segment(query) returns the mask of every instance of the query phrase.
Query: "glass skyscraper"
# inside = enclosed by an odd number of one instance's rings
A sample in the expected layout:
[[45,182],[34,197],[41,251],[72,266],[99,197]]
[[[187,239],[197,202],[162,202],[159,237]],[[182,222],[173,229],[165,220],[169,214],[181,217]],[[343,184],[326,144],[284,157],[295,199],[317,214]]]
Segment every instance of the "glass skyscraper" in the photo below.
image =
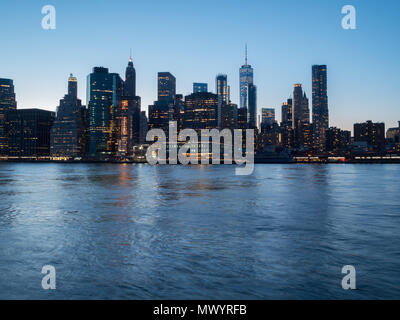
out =
[[89,112],[89,133],[90,137],[89,150],[90,156],[95,157],[116,155],[118,148],[120,133],[120,127],[119,123],[121,106],[121,98],[123,86],[123,82],[119,75],[115,73],[109,73],[107,68],[99,67],[95,67],[87,79],[87,97]]
[[0,79],[0,156],[6,156],[8,151],[7,125],[6,121],[7,113],[12,110],[15,110],[17,105],[15,95],[14,89],[13,80],[7,79]]
[[329,126],[328,96],[327,95],[327,65],[313,65],[312,68],[312,116],[314,139],[314,147],[320,150],[325,150],[325,133]]
[[253,84],[253,69],[247,62],[247,45],[246,47],[245,59],[245,63],[240,69],[240,108],[248,108],[248,88],[249,84]]

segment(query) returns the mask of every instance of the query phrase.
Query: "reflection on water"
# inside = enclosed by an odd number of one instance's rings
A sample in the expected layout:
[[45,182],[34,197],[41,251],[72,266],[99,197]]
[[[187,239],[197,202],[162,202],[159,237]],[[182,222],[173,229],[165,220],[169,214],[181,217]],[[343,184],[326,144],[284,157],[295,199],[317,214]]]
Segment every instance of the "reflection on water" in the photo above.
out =
[[[400,167],[396,165],[256,165],[253,176],[235,176],[234,166],[167,166],[96,164],[23,164],[0,163],[0,298],[122,299],[293,299],[297,298],[324,299],[400,298],[400,215],[399,192]],[[57,289],[52,292],[41,290],[41,267],[47,264],[55,265],[57,272]],[[358,291],[344,291],[341,287],[341,268],[348,264],[356,266]]]

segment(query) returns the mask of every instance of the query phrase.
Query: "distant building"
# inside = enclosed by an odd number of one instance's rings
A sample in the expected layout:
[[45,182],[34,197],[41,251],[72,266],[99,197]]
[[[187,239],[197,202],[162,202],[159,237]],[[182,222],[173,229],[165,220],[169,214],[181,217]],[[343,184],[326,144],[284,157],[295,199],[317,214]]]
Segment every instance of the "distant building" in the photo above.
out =
[[238,129],[242,129],[243,130],[248,129],[248,123],[247,119],[248,115],[247,108],[239,108],[238,111]]
[[8,152],[8,145],[7,122],[7,114],[9,111],[16,110],[17,104],[15,95],[14,88],[13,80],[9,79],[0,79],[0,156],[6,156]]
[[253,77],[254,79],[253,69],[247,62],[247,46],[246,44],[245,60],[245,64],[241,67],[239,71],[240,79],[240,108],[248,108],[248,92],[249,88],[248,88],[250,84],[253,84]]
[[294,130],[295,146],[298,148],[304,147],[312,145],[308,140],[309,139],[308,134],[312,131],[312,127],[311,130],[308,125],[310,124],[309,101],[305,93],[303,93],[302,86],[301,84],[295,84],[294,88],[293,97],[293,126]]
[[206,92],[208,92],[208,84],[206,83],[193,83],[193,93]]
[[176,78],[169,72],[159,72],[158,75],[158,101],[172,101],[175,99],[176,89]]
[[139,144],[145,144],[146,142],[146,137],[148,130],[148,122],[145,111],[141,111],[140,118],[140,133]]
[[81,105],[81,101],[77,97],[77,79],[71,74],[68,80],[68,92],[60,102],[57,111],[56,118],[52,127],[51,134],[51,156],[54,157],[70,158],[79,157],[85,155],[87,142],[86,139],[86,108]]
[[262,108],[262,114],[261,123],[264,124],[271,125],[275,123],[275,109],[273,108]]
[[386,133],[386,138],[389,142],[394,143],[400,143],[400,120],[399,122],[399,127],[395,128],[389,128]]
[[312,68],[312,118],[314,137],[314,147],[319,150],[324,150],[325,146],[326,131],[329,127],[329,114],[328,107],[327,84],[327,65],[313,65]]
[[293,112],[292,105],[293,101],[292,99],[288,99],[286,103],[285,101],[282,105],[281,113],[282,117],[281,122],[283,125],[288,125],[292,126],[293,118]]
[[254,129],[256,128],[257,124],[257,88],[254,84],[249,84],[248,87],[248,122],[249,128]]
[[120,156],[127,156],[131,155],[134,145],[139,143],[140,135],[140,122],[141,102],[141,98],[136,95],[136,73],[133,65],[133,61],[131,56],[126,69],[125,80],[123,87],[123,94],[121,103],[120,126],[120,138],[118,151]]
[[358,123],[354,124],[354,141],[359,142],[363,141],[368,143],[368,144],[373,151],[383,151],[385,148],[385,123],[373,123],[372,121],[368,121],[364,123]]
[[95,67],[87,79],[87,98],[89,113],[89,133],[90,137],[89,148],[89,152],[90,156],[95,157],[113,156],[117,155],[120,138],[120,116],[123,88],[123,82],[119,75],[115,73],[109,73],[107,68],[99,67]]
[[220,128],[222,125],[222,108],[230,102],[229,91],[229,87],[227,83],[227,75],[223,74],[218,74],[216,77],[216,90],[215,90],[218,97],[218,112],[217,110],[218,117],[218,127]]
[[332,127],[325,131],[326,138],[325,136],[325,144],[324,149],[327,151],[347,151],[351,143],[351,132],[349,131],[345,131],[335,127]]
[[11,111],[7,114],[9,126],[9,159],[21,159],[32,160],[49,159],[50,155],[50,133],[55,117],[55,113],[49,111],[37,109],[21,109]]
[[233,130],[238,128],[238,108],[236,104],[230,103],[228,104],[224,104],[222,108],[222,120],[221,129],[225,129],[225,128]]
[[185,97],[185,116],[184,127],[194,129],[212,129],[217,128],[217,124],[218,96],[215,94],[207,92],[207,93],[202,92],[200,93],[194,93]]

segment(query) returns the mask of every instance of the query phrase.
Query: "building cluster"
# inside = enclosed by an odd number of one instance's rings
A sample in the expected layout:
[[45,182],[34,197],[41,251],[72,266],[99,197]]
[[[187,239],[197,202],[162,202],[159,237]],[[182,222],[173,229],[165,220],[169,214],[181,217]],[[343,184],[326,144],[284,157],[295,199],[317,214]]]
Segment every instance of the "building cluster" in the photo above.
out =
[[167,133],[172,120],[177,130],[192,129],[199,131],[203,129],[255,129],[255,155],[284,153],[292,155],[339,155],[392,152],[400,149],[400,128],[389,128],[385,136],[385,124],[369,122],[354,124],[354,137],[350,132],[329,126],[329,117],[327,87],[327,65],[313,65],[312,70],[312,112],[310,112],[310,102],[301,84],[295,84],[292,96],[282,104],[280,124],[275,118],[275,108],[261,108],[261,114],[257,116],[257,88],[254,83],[254,69],[247,63],[247,48],[245,62],[239,71],[240,81],[240,102],[239,107],[231,101],[227,75],[217,74],[215,84],[215,92],[209,92],[207,83],[193,83],[193,92],[185,96],[176,93],[176,78],[169,72],[158,72],[158,96],[156,101],[148,107],[148,114],[141,110],[141,99],[136,92],[136,72],[131,57],[126,68],[124,81],[118,73],[110,73],[108,69],[103,67],[95,67],[87,79],[87,106],[83,105],[78,97],[77,79],[72,75],[68,78],[68,92],[60,101],[56,112],[37,109],[17,109],[16,98],[12,79],[0,79],[0,160],[99,160],[103,161],[120,160],[132,160],[142,154],[148,144],[145,137],[149,129],[162,129]]

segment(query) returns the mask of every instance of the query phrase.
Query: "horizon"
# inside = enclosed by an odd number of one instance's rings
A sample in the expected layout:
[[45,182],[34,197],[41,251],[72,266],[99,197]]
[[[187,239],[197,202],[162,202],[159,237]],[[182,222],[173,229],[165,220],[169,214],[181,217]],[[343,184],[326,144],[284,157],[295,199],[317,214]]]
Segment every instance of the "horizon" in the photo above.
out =
[[[209,92],[215,92],[215,77],[222,72],[228,76],[232,102],[239,105],[239,68],[245,63],[245,43],[248,47],[248,62],[254,69],[254,82],[258,89],[257,110],[259,115],[262,108],[274,108],[277,121],[281,120],[281,106],[293,93],[293,84],[301,83],[307,96],[311,98],[311,66],[325,64],[328,68],[328,98],[330,118],[330,127],[337,127],[353,132],[353,124],[367,121],[384,122],[386,128],[397,127],[399,119],[399,105],[395,85],[400,69],[396,62],[399,45],[393,39],[400,29],[400,23],[391,18],[400,6],[397,1],[389,1],[383,5],[376,1],[369,2],[351,1],[357,10],[357,30],[345,30],[341,28],[341,7],[347,3],[321,3],[315,0],[309,0],[299,4],[292,0],[283,4],[276,1],[249,3],[243,18],[240,3],[222,1],[217,4],[207,1],[196,7],[196,17],[193,13],[194,4],[174,1],[167,4],[159,1],[146,4],[129,1],[108,2],[99,0],[95,6],[86,3],[51,1],[57,11],[57,26],[55,30],[43,30],[40,25],[42,17],[41,8],[45,4],[41,1],[23,1],[25,9],[22,13],[14,3],[0,3],[0,17],[15,34],[0,31],[4,47],[9,48],[4,54],[0,77],[14,80],[18,109],[37,108],[54,111],[66,92],[68,75],[72,73],[78,80],[78,96],[86,106],[86,78],[95,66],[105,66],[110,72],[120,74],[123,80],[131,49],[137,76],[137,93],[142,99],[142,110],[146,111],[157,98],[157,72],[168,70],[177,78],[177,93],[185,95],[191,94],[194,81],[207,83]],[[166,35],[155,19],[163,19],[174,33]],[[112,20],[112,25],[102,23],[104,19]],[[297,23],[291,21],[293,17],[301,17]],[[95,32],[88,26],[96,25]],[[131,35],[131,40],[126,40],[127,33]],[[214,8],[210,13],[206,8]],[[288,18],[282,20],[282,14]],[[104,45],[104,38],[109,42]]]

